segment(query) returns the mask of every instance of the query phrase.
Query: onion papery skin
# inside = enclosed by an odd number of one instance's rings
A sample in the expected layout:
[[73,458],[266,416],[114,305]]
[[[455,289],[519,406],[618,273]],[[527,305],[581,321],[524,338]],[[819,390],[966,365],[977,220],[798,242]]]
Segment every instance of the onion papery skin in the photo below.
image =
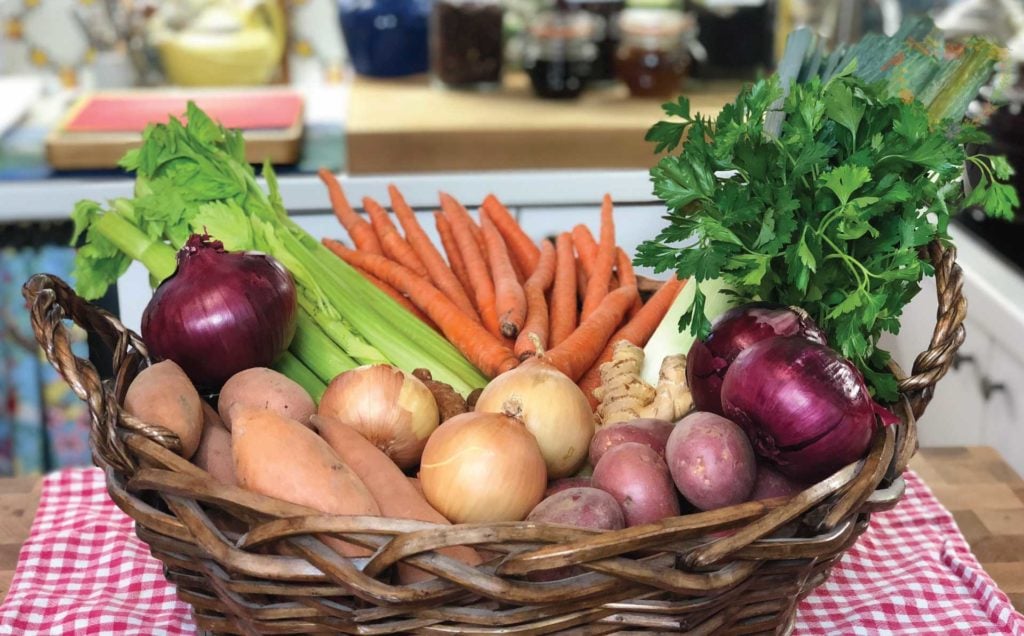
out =
[[212,241],[206,236],[192,235],[178,254],[178,265],[174,274],[159,285],[144,311],[141,322],[142,336],[154,361],[170,359],[179,365],[202,392],[215,392],[235,373],[252,367],[269,367],[286,350],[295,334],[297,315],[297,296],[293,278],[278,261],[269,255],[253,252],[227,252],[220,241]]
[[557,479],[574,475],[583,465],[587,458],[591,441],[595,432],[593,412],[582,390],[567,376],[539,358],[529,359],[518,367],[496,377],[485,387],[474,408],[480,412],[503,413],[522,421],[526,428],[536,439],[546,463],[549,478]]
[[819,481],[866,454],[875,425],[875,406],[861,375],[853,364],[828,347],[799,336],[769,338],[752,345],[737,356],[725,376],[722,388],[722,401],[726,416],[742,427],[749,437],[756,453],[771,462],[784,474],[803,483]]
[[383,452],[403,470],[413,468],[418,464],[428,438],[437,428],[439,423],[439,412],[436,401],[427,386],[416,377],[390,365],[364,365],[340,374],[331,381],[324,393],[318,406],[318,415],[333,418],[354,429]]
[[799,335],[823,345],[828,343],[825,334],[803,310],[773,303],[753,302],[731,309],[716,319],[707,338],[694,341],[687,356],[686,377],[693,397],[695,410],[724,415],[720,394],[723,379],[730,365],[741,351],[755,343],[770,337]]
[[501,414],[470,412],[455,416],[440,426],[429,439],[423,453],[419,479],[428,502],[453,523],[486,523],[523,520],[543,497],[547,482],[544,460],[535,439],[518,420]]

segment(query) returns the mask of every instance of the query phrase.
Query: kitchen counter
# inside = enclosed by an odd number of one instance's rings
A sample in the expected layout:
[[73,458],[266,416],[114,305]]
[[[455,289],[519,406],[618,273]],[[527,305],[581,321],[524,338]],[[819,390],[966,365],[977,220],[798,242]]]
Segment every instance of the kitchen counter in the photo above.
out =
[[[624,85],[586,90],[578,100],[544,100],[534,96],[525,73],[508,73],[501,88],[492,92],[459,91],[433,87],[424,77],[396,80],[380,80],[358,77],[352,83],[346,120],[347,172],[353,175],[377,173],[412,173],[457,170],[475,171],[484,170],[571,168],[648,168],[654,163],[653,144],[643,138],[650,127],[664,116],[660,105],[671,98],[631,98]],[[735,97],[742,83],[737,81],[699,82],[691,79],[681,93],[691,100],[691,113],[712,116]]]
[[[910,465],[930,487],[941,502],[950,509],[978,560],[1019,610],[1024,610],[1024,480],[1003,461],[995,450],[989,447],[959,447],[936,449],[921,449]],[[0,601],[5,596],[13,576],[21,543],[27,538],[40,493],[40,478],[0,479]]]

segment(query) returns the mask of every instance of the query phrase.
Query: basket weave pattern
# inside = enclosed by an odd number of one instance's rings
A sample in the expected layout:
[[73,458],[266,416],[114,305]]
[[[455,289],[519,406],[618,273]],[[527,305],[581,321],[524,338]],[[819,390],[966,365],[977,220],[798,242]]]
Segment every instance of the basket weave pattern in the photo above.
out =
[[[527,522],[442,526],[417,521],[372,517],[339,517],[218,483],[176,453],[180,446],[176,435],[126,414],[121,407],[127,385],[148,362],[146,345],[112,315],[80,299],[62,280],[41,273],[23,286],[36,336],[50,361],[89,408],[92,419],[91,445],[95,463],[105,471],[109,493],[118,506],[136,521],[137,534],[165,565],[165,574],[192,608],[198,628],[216,633],[505,634],[647,632],[724,633],[786,633],[793,625],[796,604],[827,577],[833,565],[867,527],[871,512],[892,508],[903,494],[902,472],[917,448],[916,423],[964,339],[965,300],[954,250],[935,243],[927,250],[935,269],[938,297],[937,323],[928,349],[917,357],[910,375],[900,381],[899,424],[876,431],[868,456],[790,499],[778,498],[668,519],[649,525],[606,533]],[[63,320],[70,319],[101,338],[112,351],[115,376],[102,382],[93,365],[73,355]],[[480,567],[469,567],[437,551],[451,545],[472,545],[488,557]],[[390,574],[400,561],[434,574],[434,579],[410,585],[391,584]],[[368,547],[373,556],[361,559],[342,558],[322,541],[327,535]],[[576,576],[551,582],[533,581],[530,572],[577,565]]]

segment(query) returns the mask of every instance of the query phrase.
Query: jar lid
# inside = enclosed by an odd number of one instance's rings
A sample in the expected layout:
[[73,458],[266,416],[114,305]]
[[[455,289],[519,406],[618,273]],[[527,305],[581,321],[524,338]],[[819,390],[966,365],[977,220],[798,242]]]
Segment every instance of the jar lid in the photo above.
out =
[[619,26],[623,34],[642,36],[679,36],[694,29],[695,22],[692,16],[677,10],[652,8],[627,8],[619,15]]
[[589,39],[593,37],[597,28],[597,19],[587,12],[577,11],[548,10],[540,13],[531,21],[529,28],[530,33],[537,38],[550,39]]

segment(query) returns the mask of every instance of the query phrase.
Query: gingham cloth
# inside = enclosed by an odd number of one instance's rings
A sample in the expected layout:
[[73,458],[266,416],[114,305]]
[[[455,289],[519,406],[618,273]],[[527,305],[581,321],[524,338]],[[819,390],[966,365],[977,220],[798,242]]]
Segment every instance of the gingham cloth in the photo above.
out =
[[[133,533],[132,521],[112,504],[106,493],[102,474],[97,468],[60,471],[45,478],[40,505],[29,538],[24,545],[9,595],[0,609],[0,634],[108,634],[183,635],[196,633],[187,605],[177,599],[173,589],[162,576],[161,565]],[[837,635],[860,634],[1010,634],[1024,636],[1024,621],[971,554],[950,513],[943,508],[920,479],[908,471],[906,494],[896,509],[874,515],[869,529],[833,571],[831,578],[800,605],[795,633]]]

